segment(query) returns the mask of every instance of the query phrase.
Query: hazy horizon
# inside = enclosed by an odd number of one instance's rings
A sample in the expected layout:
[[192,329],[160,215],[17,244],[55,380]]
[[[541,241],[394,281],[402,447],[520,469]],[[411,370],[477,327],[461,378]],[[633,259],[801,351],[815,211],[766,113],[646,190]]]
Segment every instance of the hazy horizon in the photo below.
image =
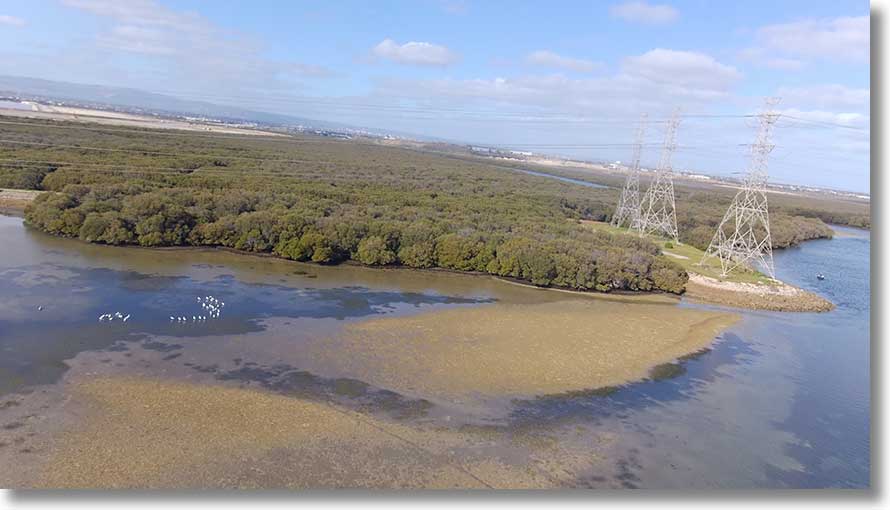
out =
[[222,105],[484,145],[493,145],[591,160],[628,160],[639,113],[648,113],[650,120],[642,164],[653,167],[660,153],[661,123],[677,105],[684,110],[674,167],[725,176],[746,169],[746,145],[755,137],[750,116],[759,110],[763,95],[783,97],[779,109],[785,115],[774,134],[777,146],[770,163],[771,180],[869,193],[869,20],[867,3],[785,2],[761,9],[751,3],[702,5],[692,2],[615,2],[593,5],[569,2],[557,9],[542,5],[428,1],[377,10],[360,3],[306,7],[284,4],[260,10],[241,5],[143,1],[122,4],[101,0],[63,0],[5,7],[0,14],[0,41],[5,41],[0,74],[129,88]]

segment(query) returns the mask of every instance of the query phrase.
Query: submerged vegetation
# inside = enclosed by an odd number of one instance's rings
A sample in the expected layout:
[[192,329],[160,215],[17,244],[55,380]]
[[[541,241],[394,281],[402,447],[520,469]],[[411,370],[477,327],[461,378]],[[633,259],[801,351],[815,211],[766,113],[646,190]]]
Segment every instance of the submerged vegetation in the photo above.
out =
[[[513,171],[481,161],[358,141],[341,141],[309,137],[287,138],[228,136],[64,124],[53,126],[33,121],[1,124],[6,142],[0,144],[0,185],[48,190],[26,209],[26,222],[49,233],[98,243],[152,246],[221,246],[249,252],[270,253],[293,260],[332,264],[350,260],[373,266],[395,265],[479,272],[527,281],[536,285],[600,291],[627,290],[682,292],[688,276],[681,266],[660,254],[660,248],[645,238],[586,229],[579,220],[609,220],[617,195],[616,188],[592,189]],[[697,246],[708,242],[725,203],[703,199],[704,193],[680,214],[682,240]],[[831,233],[821,220],[780,213],[774,216],[774,237],[779,247]]]

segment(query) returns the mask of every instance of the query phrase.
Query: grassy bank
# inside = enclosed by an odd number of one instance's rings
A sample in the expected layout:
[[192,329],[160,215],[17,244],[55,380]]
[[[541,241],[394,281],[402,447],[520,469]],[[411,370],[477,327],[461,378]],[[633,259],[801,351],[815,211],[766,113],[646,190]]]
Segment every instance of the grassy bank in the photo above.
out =
[[[682,242],[676,243],[671,239],[650,236],[649,239],[658,246],[662,253],[679,265],[688,273],[699,274],[706,277],[721,281],[770,285],[774,285],[775,281],[758,271],[746,268],[740,268],[725,277],[721,276],[722,271],[718,260],[711,258],[704,260],[705,251],[694,246]],[[604,222],[582,221],[583,225],[593,230],[615,234],[638,235],[637,233],[626,228],[618,228]]]

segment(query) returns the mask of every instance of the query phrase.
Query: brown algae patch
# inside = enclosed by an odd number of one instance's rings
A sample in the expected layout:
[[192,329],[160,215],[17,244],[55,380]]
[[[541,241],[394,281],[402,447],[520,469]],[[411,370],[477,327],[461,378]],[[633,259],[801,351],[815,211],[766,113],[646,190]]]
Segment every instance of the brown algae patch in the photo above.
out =
[[411,316],[374,319],[346,325],[343,333],[326,339],[316,348],[310,347],[307,354],[324,358],[324,363],[365,382],[403,394],[435,400],[463,401],[468,398],[541,395],[616,385],[644,378],[651,367],[704,348],[722,331],[741,318],[734,314],[661,305],[615,303],[586,300],[570,300],[532,305],[498,304],[423,313]]
[[493,430],[459,430],[401,425],[331,405],[246,389],[138,378],[109,377],[68,384],[70,396],[84,404],[83,418],[75,420],[57,440],[44,465],[42,477],[31,486],[61,488],[311,488],[340,487],[403,488],[486,488],[571,486],[577,475],[598,459],[591,451],[575,456],[549,441]]

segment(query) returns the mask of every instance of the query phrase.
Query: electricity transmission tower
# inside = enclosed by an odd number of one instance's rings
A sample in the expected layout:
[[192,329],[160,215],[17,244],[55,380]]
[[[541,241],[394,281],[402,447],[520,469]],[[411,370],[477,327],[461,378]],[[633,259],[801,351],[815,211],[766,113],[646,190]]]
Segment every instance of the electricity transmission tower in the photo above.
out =
[[614,215],[611,222],[613,226],[620,227],[626,223],[628,228],[636,228],[640,219],[640,208],[639,179],[642,147],[644,138],[647,116],[644,112],[641,116],[637,130],[632,161],[620,199]]
[[736,195],[720,224],[701,262],[711,258],[719,259],[721,267],[721,275],[725,277],[731,272],[741,266],[758,266],[767,272],[771,278],[775,277],[766,191],[768,158],[775,145],[770,140],[773,128],[780,115],[772,109],[779,102],[779,98],[766,98],[763,113],[757,116],[759,127],[755,143],[750,146],[750,165],[741,190]]
[[673,153],[676,148],[676,135],[680,120],[680,111],[678,107],[668,123],[660,160],[656,169],[655,176],[643,197],[641,202],[639,223],[635,226],[641,235],[656,234],[664,235],[678,241],[672,167],[671,162]]

